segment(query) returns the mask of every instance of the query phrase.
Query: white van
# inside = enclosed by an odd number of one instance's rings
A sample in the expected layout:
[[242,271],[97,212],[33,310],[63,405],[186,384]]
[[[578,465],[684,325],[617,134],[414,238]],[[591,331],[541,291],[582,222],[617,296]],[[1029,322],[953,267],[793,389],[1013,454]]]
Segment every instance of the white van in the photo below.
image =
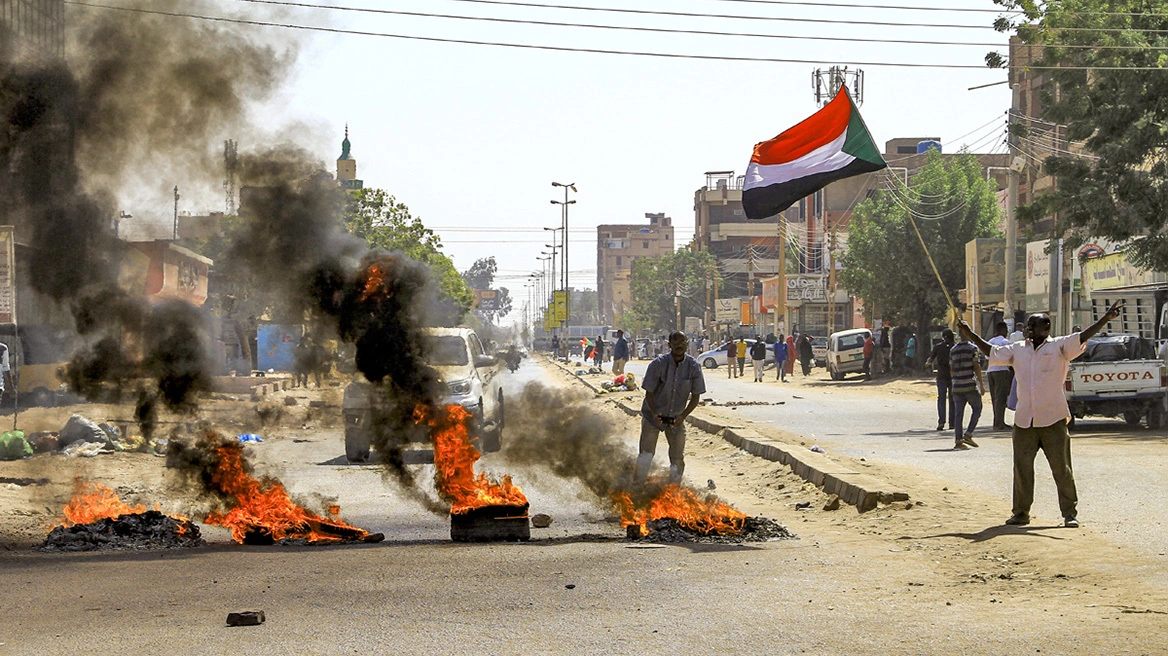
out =
[[846,374],[859,372],[863,371],[863,351],[865,342],[871,334],[870,330],[862,328],[833,333],[828,337],[827,354],[827,368],[832,380],[842,380]]

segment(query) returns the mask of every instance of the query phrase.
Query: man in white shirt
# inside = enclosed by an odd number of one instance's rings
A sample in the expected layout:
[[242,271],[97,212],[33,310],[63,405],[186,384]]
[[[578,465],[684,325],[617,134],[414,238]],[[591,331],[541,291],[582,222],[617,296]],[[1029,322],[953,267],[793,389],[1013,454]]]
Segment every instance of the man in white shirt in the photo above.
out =
[[[1013,372],[1009,366],[998,361],[991,360],[986,371],[987,375],[993,410],[993,430],[1005,430],[1009,428],[1005,422],[1005,413],[1007,401],[1014,376]],[[1012,343],[1008,338],[1008,324],[1004,321],[999,321],[995,326],[995,334],[988,342],[993,346],[1007,346]]]
[[1033,501],[1034,479],[1034,461],[1039,448],[1045,453],[1056,484],[1060,509],[1066,527],[1077,528],[1077,495],[1073,476],[1067,423],[1070,413],[1063,391],[1070,360],[1082,353],[1088,339],[1096,334],[1110,321],[1118,317],[1125,304],[1117,300],[1100,319],[1084,331],[1057,338],[1050,338],[1051,322],[1049,316],[1042,314],[1030,315],[1026,325],[1028,340],[1004,346],[994,346],[974,333],[964,321],[959,323],[960,332],[992,360],[1014,367],[1018,397],[1013,434],[1014,466],[1013,514],[1005,523],[1011,525],[1025,525],[1030,523],[1029,511]]

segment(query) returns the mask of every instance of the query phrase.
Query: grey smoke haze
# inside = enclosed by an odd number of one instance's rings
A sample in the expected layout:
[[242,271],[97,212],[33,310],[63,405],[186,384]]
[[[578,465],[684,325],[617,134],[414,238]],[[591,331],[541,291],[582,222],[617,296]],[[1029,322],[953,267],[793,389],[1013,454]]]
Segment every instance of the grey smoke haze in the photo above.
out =
[[[150,431],[157,402],[179,411],[193,408],[193,393],[206,388],[209,374],[203,341],[206,329],[197,310],[166,305],[149,309],[143,300],[118,288],[118,265],[124,244],[117,240],[110,223],[118,208],[114,195],[147,175],[206,183],[222,175],[214,154],[219,135],[245,126],[249,104],[270,95],[285,78],[296,56],[296,47],[285,42],[279,48],[221,24],[199,23],[158,16],[72,7],[67,13],[69,44],[65,62],[8,57],[9,47],[0,61],[0,118],[7,128],[0,135],[0,207],[17,227],[18,240],[29,245],[26,263],[31,287],[44,296],[37,303],[54,302],[72,311],[78,332],[92,345],[76,355],[68,375],[72,388],[92,399],[123,390],[129,380],[144,373],[154,379],[154,388],[136,390],[144,433]],[[184,2],[166,1],[128,4],[162,10],[180,8]]]

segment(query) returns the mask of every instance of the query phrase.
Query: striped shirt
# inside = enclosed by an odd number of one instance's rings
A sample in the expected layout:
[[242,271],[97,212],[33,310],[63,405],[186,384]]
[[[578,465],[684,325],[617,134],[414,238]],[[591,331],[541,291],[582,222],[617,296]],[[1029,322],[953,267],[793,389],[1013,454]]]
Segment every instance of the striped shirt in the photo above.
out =
[[971,342],[963,341],[954,345],[950,352],[950,364],[952,384],[952,391],[956,393],[978,391],[978,386],[974,369],[974,365],[978,349]]

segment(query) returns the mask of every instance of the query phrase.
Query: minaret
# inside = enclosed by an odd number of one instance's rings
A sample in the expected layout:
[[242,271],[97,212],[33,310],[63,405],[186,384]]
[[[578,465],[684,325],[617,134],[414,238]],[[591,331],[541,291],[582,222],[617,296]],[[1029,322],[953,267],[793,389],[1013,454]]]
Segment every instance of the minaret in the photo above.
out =
[[356,178],[357,172],[357,164],[351,153],[351,143],[349,139],[348,126],[346,123],[345,130],[345,137],[342,143],[342,152],[337,161],[337,167],[336,176],[339,184],[344,188],[352,190],[363,188],[363,181]]

